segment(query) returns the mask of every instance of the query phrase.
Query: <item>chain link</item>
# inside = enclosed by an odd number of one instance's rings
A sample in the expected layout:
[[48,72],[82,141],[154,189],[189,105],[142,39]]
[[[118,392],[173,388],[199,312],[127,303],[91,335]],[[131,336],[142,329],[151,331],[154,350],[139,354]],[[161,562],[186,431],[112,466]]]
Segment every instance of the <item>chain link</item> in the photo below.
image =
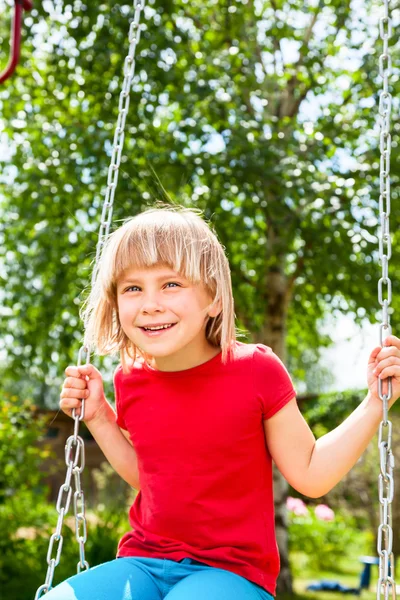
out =
[[124,130],[130,102],[130,92],[131,84],[135,71],[136,62],[135,58],[136,48],[140,41],[141,29],[140,21],[141,13],[144,8],[145,0],[134,0],[134,18],[130,25],[129,34],[129,52],[125,59],[123,72],[124,79],[119,99],[119,112],[114,137],[112,155],[108,173],[106,193],[101,217],[101,221],[96,251],[95,266],[92,273],[92,287],[96,279],[98,268],[103,247],[108,236],[112,219],[114,198],[117,185],[122,152],[124,141]]
[[[79,424],[84,418],[86,401],[82,398],[79,416],[73,408],[72,415],[74,422],[74,433],[67,440],[65,448],[65,460],[67,468],[66,477],[59,490],[56,508],[59,515],[55,531],[50,538],[47,556],[48,567],[44,584],[37,589],[35,596],[37,600],[51,590],[55,569],[60,561],[63,543],[62,528],[65,516],[68,512],[72,496],[71,480],[74,475],[75,490],[73,500],[75,520],[75,536],[79,546],[79,561],[77,565],[77,573],[90,568],[85,556],[85,544],[87,540],[87,525],[85,513],[85,499],[81,484],[81,476],[85,463],[85,448],[83,439],[79,435]],[[112,219],[114,198],[117,184],[123,146],[125,125],[129,107],[131,83],[135,72],[135,58],[136,48],[140,40],[141,28],[140,22],[141,14],[145,4],[145,0],[133,0],[134,17],[129,30],[129,50],[124,63],[124,79],[119,99],[118,116],[114,137],[111,161],[108,172],[107,187],[102,212],[97,245],[95,262],[92,275],[92,285],[94,284],[98,270],[103,246],[109,234]],[[79,349],[77,366],[90,363],[90,349],[87,343]]]
[[[390,205],[390,165],[391,145],[390,122],[391,118],[392,96],[389,91],[389,78],[392,72],[392,61],[389,52],[389,40],[392,34],[392,23],[389,10],[389,0],[383,0],[384,13],[379,22],[379,30],[383,45],[383,51],[379,58],[379,73],[383,81],[383,86],[379,99],[380,133],[380,172],[379,176],[380,186],[379,206],[380,220],[379,245],[379,259],[382,266],[382,275],[378,283],[378,300],[382,308],[382,322],[379,329],[380,346],[383,346],[385,331],[389,336],[391,332],[389,309],[392,298],[392,288],[391,281],[388,275],[388,262],[391,257],[391,240],[389,227]],[[379,396],[382,402],[382,420],[380,424],[378,443],[380,462],[380,471],[378,482],[380,509],[380,523],[377,536],[377,551],[379,555],[379,577],[377,587],[377,600],[381,599],[388,600],[389,596],[396,599],[396,589],[394,568],[392,516],[392,503],[394,495],[394,457],[392,451],[392,424],[388,418],[388,410],[389,402],[392,396],[392,378],[388,376],[387,380],[378,379],[378,388]],[[387,298],[383,297],[384,285],[387,290]],[[385,382],[387,386],[386,394],[382,391]]]
[[[50,538],[47,556],[47,561],[48,567],[44,584],[40,586],[36,592],[35,600],[42,597],[45,593],[51,589],[55,568],[59,564],[60,560],[63,543],[62,528],[65,516],[68,512],[72,495],[71,479],[74,474],[76,483],[76,478],[82,471],[84,467],[84,443],[82,438],[78,434],[78,427],[83,413],[79,415],[74,415],[75,423],[74,434],[69,437],[66,443],[65,452],[65,459],[67,470],[64,483],[60,486],[56,505],[56,509],[58,514],[58,519],[55,533],[52,534]],[[79,512],[75,509],[75,514],[76,520],[81,519],[85,520],[84,508]],[[86,570],[90,567],[85,559],[83,550],[80,563]],[[86,348],[81,348],[79,355],[78,365],[82,364],[80,359],[82,352]],[[81,489],[79,484],[74,496],[74,498]],[[54,557],[53,548],[56,542],[56,555]],[[89,362],[89,357],[87,353],[87,362]],[[83,545],[79,539],[81,549]],[[81,465],[78,464],[81,457]]]

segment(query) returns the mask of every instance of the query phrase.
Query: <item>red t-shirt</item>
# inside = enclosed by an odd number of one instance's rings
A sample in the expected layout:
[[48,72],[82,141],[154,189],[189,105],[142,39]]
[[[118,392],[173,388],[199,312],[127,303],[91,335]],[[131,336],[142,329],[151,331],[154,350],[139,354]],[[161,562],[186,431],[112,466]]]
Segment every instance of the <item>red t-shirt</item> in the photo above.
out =
[[132,530],[123,536],[118,547],[118,557],[141,556],[179,561],[186,557],[239,574],[274,594],[279,570],[279,557],[275,535],[272,481],[272,461],[266,445],[263,422],[282,408],[296,394],[285,366],[268,346],[236,342],[236,356],[223,366],[220,354],[200,366],[177,372],[159,372],[138,361],[129,374],[123,375],[121,367],[117,368],[114,378],[118,426],[128,431],[137,455],[141,488],[129,512]]

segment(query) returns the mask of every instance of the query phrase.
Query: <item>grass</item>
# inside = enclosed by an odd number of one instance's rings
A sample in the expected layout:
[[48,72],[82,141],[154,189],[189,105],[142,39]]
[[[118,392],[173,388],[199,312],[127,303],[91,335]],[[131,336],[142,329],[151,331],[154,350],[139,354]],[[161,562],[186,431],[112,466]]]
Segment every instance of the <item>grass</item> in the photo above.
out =
[[[353,560],[340,563],[336,572],[320,572],[316,573],[305,568],[301,570],[300,566],[303,562],[300,554],[290,556],[294,574],[294,583],[293,581],[294,594],[290,595],[286,594],[280,595],[278,600],[343,600],[344,598],[356,600],[357,596],[352,594],[348,594],[324,591],[307,591],[306,588],[310,583],[321,580],[330,580],[339,582],[344,585],[353,588],[357,588],[359,584],[361,572],[363,568],[363,564],[359,561],[357,557]],[[371,570],[371,580],[369,590],[363,590],[359,597],[363,600],[375,600],[376,595],[375,591],[378,573],[377,567],[373,566]]]

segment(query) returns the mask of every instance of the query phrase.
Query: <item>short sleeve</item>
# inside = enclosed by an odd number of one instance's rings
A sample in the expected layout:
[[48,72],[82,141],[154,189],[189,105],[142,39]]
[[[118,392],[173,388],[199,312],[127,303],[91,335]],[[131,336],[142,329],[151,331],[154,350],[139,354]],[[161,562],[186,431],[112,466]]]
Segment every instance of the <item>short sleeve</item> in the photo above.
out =
[[269,419],[288,403],[296,394],[291,378],[284,364],[274,352],[269,347],[262,344],[256,344],[253,356],[253,375],[256,395],[261,404],[262,408],[263,419]]
[[127,431],[127,427],[123,416],[123,409],[121,399],[122,399],[121,388],[121,384],[122,368],[120,364],[114,372],[114,381],[113,379],[114,385],[115,400],[116,412],[116,422],[119,427]]

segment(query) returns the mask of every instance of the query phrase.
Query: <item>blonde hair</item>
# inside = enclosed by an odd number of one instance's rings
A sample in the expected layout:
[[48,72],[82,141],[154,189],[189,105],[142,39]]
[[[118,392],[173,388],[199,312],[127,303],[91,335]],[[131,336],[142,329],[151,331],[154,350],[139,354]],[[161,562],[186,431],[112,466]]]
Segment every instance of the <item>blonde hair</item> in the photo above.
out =
[[209,317],[206,326],[206,338],[210,344],[222,349],[222,361],[224,365],[234,350],[236,335],[234,305],[229,264],[223,248],[211,226],[201,217],[201,211],[176,205],[163,205],[159,207],[153,207],[125,221],[123,225],[111,234],[105,244],[96,277],[89,296],[81,312],[85,325],[85,345],[96,350],[100,355],[120,353],[120,359],[124,373],[129,372],[128,362],[130,358],[134,362],[139,355],[148,360],[149,356],[129,339],[120,325],[117,302],[117,282],[125,270],[133,268],[146,268],[160,264],[165,264],[192,282],[202,282],[213,299],[209,308],[219,302],[222,309],[216,317]]

